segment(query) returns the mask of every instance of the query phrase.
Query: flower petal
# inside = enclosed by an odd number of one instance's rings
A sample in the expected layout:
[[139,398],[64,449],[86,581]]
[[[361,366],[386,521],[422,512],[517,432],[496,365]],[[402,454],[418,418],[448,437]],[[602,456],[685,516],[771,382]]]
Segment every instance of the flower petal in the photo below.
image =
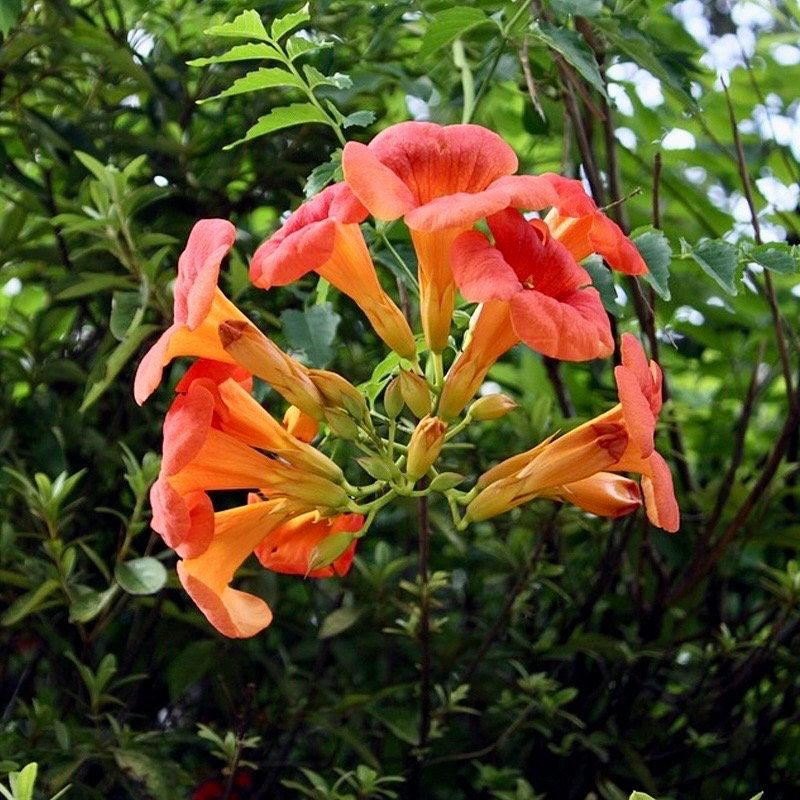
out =
[[395,220],[417,205],[413,194],[400,177],[381,161],[367,146],[357,142],[348,142],[343,150],[342,165],[345,179],[361,202],[367,207],[372,215],[381,220]]
[[597,292],[594,288],[579,289],[560,301],[534,290],[524,290],[511,299],[511,318],[513,326],[522,341],[538,352],[551,357],[571,361],[580,361],[610,356],[614,348],[607,317]]
[[168,479],[163,475],[151,486],[150,499],[153,514],[151,527],[162,536],[166,544],[184,558],[196,557],[206,550],[212,539],[214,527],[214,511],[211,501],[206,493],[202,491],[191,492],[185,495],[179,494],[171,485]]
[[649,464],[649,474],[642,474],[642,486],[648,518],[653,524],[671,533],[676,532],[680,526],[680,511],[675,497],[672,477],[669,467],[663,458],[657,451],[653,451],[648,460]]
[[186,466],[200,450],[211,426],[214,409],[214,398],[211,392],[195,381],[186,395],[178,395],[166,415],[163,427],[163,448],[162,471],[165,476],[174,475]]
[[174,321],[187,324],[190,330],[194,330],[205,318],[210,310],[218,280],[220,265],[234,243],[236,232],[235,228],[229,221],[222,219],[205,219],[197,222],[193,227],[188,238],[186,247],[179,258],[177,278],[174,291]]
[[509,300],[523,288],[516,274],[498,249],[492,247],[484,235],[476,231],[469,231],[462,234],[455,240],[451,252],[451,261],[454,278],[461,293],[467,301],[482,303],[492,300]]
[[619,397],[632,441],[636,444],[641,457],[646,458],[653,452],[655,427],[656,419],[647,398],[643,393],[635,372],[625,366],[617,366],[614,371]]

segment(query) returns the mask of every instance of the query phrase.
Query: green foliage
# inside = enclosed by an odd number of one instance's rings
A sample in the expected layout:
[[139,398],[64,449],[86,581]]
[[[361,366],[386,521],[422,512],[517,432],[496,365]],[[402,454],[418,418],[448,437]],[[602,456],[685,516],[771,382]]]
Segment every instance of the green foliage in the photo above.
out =
[[[766,282],[772,282],[793,384],[797,385],[796,294],[800,224],[795,210],[766,202],[755,179],[772,177],[791,187],[799,178],[792,148],[754,124],[739,126],[765,243],[758,244],[738,212],[743,194],[726,105],[699,47],[663,2],[572,0],[446,4],[230,2],[27,3],[0,1],[0,189],[0,623],[2,706],[0,796],[14,799],[188,798],[200,785],[253,774],[243,797],[380,798],[708,798],[793,798],[798,782],[800,609],[797,434],[781,437],[791,414]],[[276,620],[257,640],[221,640],[192,605],[174,577],[174,556],[149,529],[148,491],[159,470],[160,427],[171,396],[166,387],[139,409],[130,393],[134,364],[172,319],[172,283],[180,247],[197,217],[227,217],[237,225],[237,242],[221,277],[222,287],[280,345],[361,385],[371,407],[383,414],[387,385],[403,361],[386,351],[350,302],[312,276],[266,293],[248,286],[246,260],[286,212],[340,178],[343,139],[367,140],[384,127],[415,115],[440,123],[475,122],[497,130],[520,155],[520,173],[555,171],[577,178],[587,157],[563,103],[572,92],[601,175],[599,205],[613,205],[611,147],[625,200],[619,210],[651,272],[638,287],[596,263],[586,264],[619,328],[648,337],[636,304],[653,311],[654,335],[670,389],[657,444],[673,470],[683,511],[682,532],[668,538],[638,517],[612,523],[542,501],[465,532],[454,532],[445,496],[431,496],[431,578],[420,581],[415,499],[382,510],[359,543],[353,570],[344,578],[292,580],[248,568],[241,582],[270,601]],[[591,417],[615,402],[610,363],[553,365],[518,347],[489,374],[520,407],[497,422],[475,425],[448,444],[435,491],[447,491],[510,454]],[[792,4],[761,4],[774,18],[758,32],[750,69],[738,66],[728,76],[738,122],[793,115],[800,65],[776,63],[775,47],[796,42],[800,22]],[[383,285],[417,303],[410,243],[398,224],[365,230]],[[622,61],[660,79],[664,103],[644,104],[632,77],[608,78]],[[353,541],[347,533],[321,547],[312,566],[331,564]],[[353,469],[384,477],[352,444],[337,442]],[[669,151],[660,144],[673,127],[692,133],[696,147]],[[707,5],[713,36],[736,29],[725,8]],[[422,609],[430,612],[430,666],[422,662]],[[783,438],[786,448],[771,482],[758,480]],[[661,155],[658,220],[652,211],[655,154]],[[636,146],[615,146],[613,132],[623,126],[635,134]],[[413,424],[403,403],[392,417],[400,428]],[[430,701],[427,735],[422,735],[424,684]],[[185,364],[167,368],[164,384],[174,385]],[[455,312],[462,330],[473,308]]]

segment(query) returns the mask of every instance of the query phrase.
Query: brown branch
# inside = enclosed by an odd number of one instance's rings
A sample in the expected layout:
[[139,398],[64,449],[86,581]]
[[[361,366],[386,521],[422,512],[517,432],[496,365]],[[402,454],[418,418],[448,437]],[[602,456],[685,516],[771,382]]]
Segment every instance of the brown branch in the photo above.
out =
[[714,507],[707,521],[703,536],[698,543],[704,545],[709,542],[721,517],[723,510],[732,490],[737,470],[741,464],[744,453],[744,440],[754,408],[756,395],[759,388],[758,375],[759,369],[763,360],[766,342],[761,341],[749,384],[737,425],[734,442],[729,464],[716,499]]
[[[762,244],[762,240],[759,221],[754,202],[751,183],[733,106],[727,84],[721,79],[729,115],[730,123],[735,145],[736,159],[744,193],[751,217],[755,240],[758,245]],[[793,403],[793,383],[791,367],[781,318],[773,283],[769,271],[765,270],[765,292],[772,315],[778,349],[788,397]]]
[[693,590],[698,583],[710,573],[721,558],[737,534],[745,524],[757,503],[763,496],[782,461],[791,437],[797,429],[800,422],[800,396],[796,395],[790,402],[790,409],[780,434],[759,477],[754,484],[745,500],[707,556],[683,581],[676,585],[669,598],[669,602],[674,602],[683,598]]
[[564,381],[560,370],[561,362],[557,359],[545,356],[543,360],[547,372],[548,378],[553,387],[562,415],[566,418],[570,418],[575,416],[575,410],[569,390]]
[[519,56],[528,93],[534,108],[542,120],[546,118],[538,96],[536,85],[531,71],[529,59],[529,47],[527,37],[524,37],[519,52]]

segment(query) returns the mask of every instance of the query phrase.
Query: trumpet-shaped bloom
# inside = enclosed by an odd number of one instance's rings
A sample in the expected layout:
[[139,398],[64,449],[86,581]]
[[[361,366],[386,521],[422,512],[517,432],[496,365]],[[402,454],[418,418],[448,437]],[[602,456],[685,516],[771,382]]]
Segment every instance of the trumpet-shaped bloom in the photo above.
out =
[[468,508],[467,516],[473,520],[486,519],[537,497],[550,497],[570,502],[592,512],[608,516],[617,516],[635,508],[640,502],[629,481],[609,473],[628,472],[641,474],[641,490],[648,518],[655,525],[670,532],[678,531],[680,519],[670,471],[663,458],[653,447],[655,423],[661,404],[661,370],[653,360],[648,363],[640,343],[629,333],[622,338],[622,364],[615,370],[621,404],[556,440],[546,440],[530,450],[507,459],[486,472],[479,478],[478,486],[482,491]]
[[217,287],[220,264],[231,248],[235,238],[235,228],[230,222],[220,219],[207,219],[196,222],[189,236],[186,247],[179,259],[177,279],[174,288],[174,319],[172,324],[161,336],[145,355],[138,367],[134,384],[134,397],[141,405],[160,383],[164,367],[175,357],[186,355],[199,356],[221,362],[233,363],[233,358],[222,348],[217,333],[218,324],[226,319],[245,319],[244,315],[227,299]]
[[601,211],[587,194],[580,181],[549,173],[542,177],[550,182],[557,195],[557,199],[545,220],[552,233],[572,254],[577,262],[594,253],[601,255],[612,268],[630,275],[642,275],[649,271],[637,248],[618,226]]
[[556,439],[543,442],[532,450],[506,460],[482,476],[479,486],[485,487],[467,508],[467,518],[473,521],[480,521],[505,512],[538,497],[557,495],[562,486],[580,481],[607,469],[617,462],[626,449],[628,437],[624,424],[604,415],[586,423]]
[[270,624],[273,615],[268,605],[257,596],[231,588],[230,584],[238,568],[251,553],[255,552],[264,566],[274,571],[321,577],[346,574],[352,561],[355,542],[329,567],[309,572],[310,560],[315,550],[327,537],[343,531],[358,531],[364,520],[358,515],[346,515],[322,520],[317,513],[297,514],[291,503],[282,500],[256,501],[247,505],[214,514],[212,522],[212,538],[208,547],[200,554],[177,562],[178,574],[185,589],[213,626],[226,636],[241,638],[252,636]]
[[255,285],[264,288],[291,283],[310,271],[316,271],[339,290],[352,298],[363,311],[378,334],[391,348],[408,359],[415,356],[415,342],[407,322],[398,308],[381,286],[359,226],[368,213],[346,184],[340,183],[326,189],[294,212],[279,230],[256,250],[250,265],[250,278]]
[[661,455],[654,449],[654,434],[656,420],[662,405],[662,376],[660,368],[654,360],[648,362],[640,342],[630,334],[624,334],[621,341],[622,364],[615,369],[620,404],[615,411],[623,417],[630,434],[629,444],[618,463],[611,470],[638,473],[642,476],[642,491],[648,518],[653,524],[670,532],[678,531],[680,523],[680,512],[674,493],[672,477],[668,466]]
[[513,150],[495,133],[476,125],[441,126],[424,122],[406,122],[388,128],[366,145],[350,141],[344,148],[343,161],[345,179],[359,199],[376,218],[390,220],[403,216],[409,228],[418,258],[422,323],[428,345],[437,353],[446,348],[455,298],[455,288],[450,266],[450,249],[455,238],[479,219],[509,206],[538,209],[553,205],[556,196],[550,182],[534,176],[512,176],[519,164]]
[[613,341],[607,316],[598,293],[591,285],[590,276],[575,260],[565,246],[551,236],[548,228],[540,219],[527,221],[516,209],[506,209],[489,217],[488,223],[495,242],[493,247],[482,233],[471,231],[461,234],[452,245],[452,263],[455,280],[466,300],[484,304],[475,323],[469,343],[448,374],[441,402],[441,412],[446,418],[457,415],[477,389],[489,368],[500,355],[520,340],[536,351],[561,360],[584,360],[605,357],[613,353]]
[[638,484],[632,480],[610,472],[599,472],[589,477],[561,486],[544,495],[553,499],[572,504],[598,516],[613,518],[624,516],[631,513],[641,506],[642,501]]

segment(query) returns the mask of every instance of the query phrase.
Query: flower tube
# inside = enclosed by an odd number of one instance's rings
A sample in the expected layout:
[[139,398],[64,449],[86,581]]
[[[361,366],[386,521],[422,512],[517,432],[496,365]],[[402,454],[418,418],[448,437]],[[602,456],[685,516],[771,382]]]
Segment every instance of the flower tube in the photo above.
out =
[[329,187],[294,212],[279,230],[256,250],[250,265],[250,277],[255,286],[266,289],[291,283],[311,271],[315,271],[343,293],[351,297],[362,310],[379,336],[402,357],[414,359],[416,348],[413,335],[401,311],[381,287],[359,225],[367,217],[367,212],[346,184],[340,183]]

